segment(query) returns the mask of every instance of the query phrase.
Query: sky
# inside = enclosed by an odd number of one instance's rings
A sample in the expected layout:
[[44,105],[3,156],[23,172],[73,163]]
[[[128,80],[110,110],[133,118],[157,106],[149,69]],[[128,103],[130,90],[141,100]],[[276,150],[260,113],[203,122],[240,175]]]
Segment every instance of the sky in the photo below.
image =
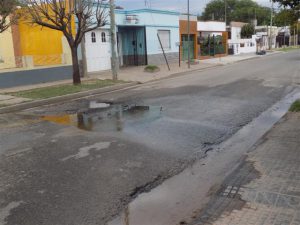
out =
[[[156,9],[172,10],[182,12],[186,12],[187,10],[187,0],[115,0],[116,4],[125,7],[126,9],[130,9],[145,8],[145,2],[148,2],[148,5],[151,4],[151,8]],[[197,14],[201,13],[204,10],[205,6],[210,0],[190,0],[190,8],[192,13]],[[270,0],[253,0],[255,1],[262,5],[267,6],[271,6]]]

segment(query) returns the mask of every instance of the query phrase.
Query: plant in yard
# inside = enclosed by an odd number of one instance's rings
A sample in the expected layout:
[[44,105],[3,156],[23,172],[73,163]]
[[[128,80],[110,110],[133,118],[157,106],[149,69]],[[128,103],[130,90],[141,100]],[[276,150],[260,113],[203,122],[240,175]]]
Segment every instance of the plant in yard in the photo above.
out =
[[15,0],[0,0],[0,33],[1,33],[7,30],[12,24],[16,22],[17,19],[17,15],[15,14],[15,10],[17,6],[18,2]]
[[300,112],[300,100],[298,100],[294,102],[290,108],[290,111],[293,112]]
[[160,68],[158,66],[154,65],[147,65],[144,70],[146,72],[151,72],[152,73],[160,71]]
[[241,37],[244,38],[251,38],[252,36],[255,32],[255,27],[251,24],[247,24],[243,26],[241,30]]
[[72,55],[73,73],[73,84],[80,84],[81,81],[78,56],[77,49],[85,34],[98,28],[106,25],[107,21],[106,20],[107,16],[106,9],[107,7],[103,0],[23,0],[26,2],[24,19],[30,23],[56,30],[61,31],[67,40],[71,50]]

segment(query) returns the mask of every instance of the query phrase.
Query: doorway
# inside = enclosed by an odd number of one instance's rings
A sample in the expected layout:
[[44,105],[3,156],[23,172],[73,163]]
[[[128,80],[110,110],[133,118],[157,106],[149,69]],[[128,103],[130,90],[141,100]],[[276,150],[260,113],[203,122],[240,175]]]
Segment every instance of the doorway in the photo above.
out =
[[123,63],[120,65],[127,66],[136,66],[147,65],[147,61],[146,40],[146,36],[145,27],[137,27],[125,26],[127,27],[121,26],[123,27],[118,27],[118,33],[119,39],[118,43],[119,47],[119,52],[121,59],[119,60]]
[[188,60],[188,52],[190,49],[190,59],[194,59],[195,57],[195,37],[194,35],[190,35],[190,41],[188,41],[188,36],[187,34],[183,34],[181,37],[182,43],[182,60],[184,60],[184,61]]

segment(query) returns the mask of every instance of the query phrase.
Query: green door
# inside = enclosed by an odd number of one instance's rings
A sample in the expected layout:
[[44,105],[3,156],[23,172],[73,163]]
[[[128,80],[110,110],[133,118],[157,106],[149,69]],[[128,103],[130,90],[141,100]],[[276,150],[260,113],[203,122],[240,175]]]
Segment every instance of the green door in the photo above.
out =
[[183,61],[188,60],[188,49],[190,49],[190,59],[194,59],[195,55],[194,57],[194,37],[192,34],[190,37],[190,41],[188,41],[188,35],[182,35],[182,59]]

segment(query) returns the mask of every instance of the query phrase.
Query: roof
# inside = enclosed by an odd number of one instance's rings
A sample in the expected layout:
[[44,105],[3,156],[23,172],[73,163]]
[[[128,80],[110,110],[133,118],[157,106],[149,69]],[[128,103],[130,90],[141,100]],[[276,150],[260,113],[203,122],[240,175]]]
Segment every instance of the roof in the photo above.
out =
[[233,27],[240,27],[240,28],[247,24],[247,23],[242,22],[238,22],[232,21],[231,23],[230,21],[230,26]]
[[174,15],[178,15],[179,17],[180,13],[175,11],[164,10],[154,9],[145,8],[143,9],[126,10],[121,10],[117,9],[116,12],[116,13],[123,14],[129,14],[146,13],[152,13],[161,14]]

